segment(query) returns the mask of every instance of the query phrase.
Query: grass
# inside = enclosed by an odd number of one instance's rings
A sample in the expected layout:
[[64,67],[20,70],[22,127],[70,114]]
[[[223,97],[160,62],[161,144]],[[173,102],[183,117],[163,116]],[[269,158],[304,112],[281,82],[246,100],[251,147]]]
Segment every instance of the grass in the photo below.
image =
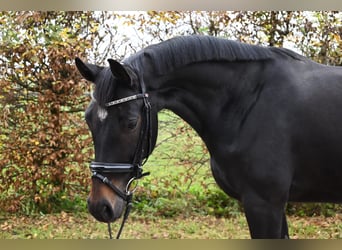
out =
[[[133,212],[129,218],[122,234],[122,239],[248,239],[250,238],[246,220],[242,213],[237,216],[229,218],[218,218],[214,216],[203,216],[195,214],[186,217],[180,216],[171,218],[143,216]],[[107,225],[103,223],[99,223],[87,213],[73,214],[68,214],[63,212],[58,214],[40,215],[25,217],[9,216],[0,218],[0,239],[104,239],[108,238]],[[291,238],[296,239],[342,239],[342,214],[338,214],[333,217],[326,218],[322,216],[308,217],[304,217],[288,216],[289,221]],[[114,235],[120,224],[115,222],[112,226]]]

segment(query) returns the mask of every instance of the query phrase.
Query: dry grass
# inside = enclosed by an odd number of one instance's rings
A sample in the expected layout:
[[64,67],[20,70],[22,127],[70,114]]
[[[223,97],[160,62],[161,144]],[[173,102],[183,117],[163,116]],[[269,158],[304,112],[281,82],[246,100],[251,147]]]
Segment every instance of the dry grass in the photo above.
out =
[[[123,232],[122,238],[131,239],[249,239],[249,234],[247,225],[243,214],[237,216],[233,218],[216,218],[212,216],[205,216],[195,215],[185,218],[181,217],[169,218],[144,217],[133,213],[129,219]],[[71,239],[101,239],[108,238],[107,225],[96,221],[88,213],[83,213],[76,215],[64,213],[50,215],[43,215],[27,217],[18,217],[14,215],[10,215],[0,218],[0,239]],[[333,217],[300,217],[290,216],[289,219],[291,239],[331,239],[342,238],[342,214],[338,214]],[[118,230],[118,222],[113,225],[113,231]]]

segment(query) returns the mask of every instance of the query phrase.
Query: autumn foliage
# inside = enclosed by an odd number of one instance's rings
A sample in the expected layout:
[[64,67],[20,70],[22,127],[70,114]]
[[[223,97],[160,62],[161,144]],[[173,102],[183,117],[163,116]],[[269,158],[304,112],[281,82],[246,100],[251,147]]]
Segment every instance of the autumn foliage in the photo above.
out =
[[0,80],[0,106],[2,111],[0,115],[1,136],[0,141],[0,163],[1,169],[0,200],[2,209],[9,211],[28,210],[23,212],[28,213],[32,210],[51,211],[55,203],[60,201],[66,194],[70,197],[77,195],[78,189],[87,187],[89,183],[89,177],[86,164],[91,156],[91,141],[88,135],[88,131],[83,120],[83,112],[86,104],[90,99],[85,93],[89,90],[89,86],[83,82],[75,69],[73,61],[76,56],[82,56],[90,45],[89,37],[84,33],[85,27],[75,25],[76,20],[86,25],[89,17],[84,13],[50,13],[30,12],[28,13],[13,13],[5,18],[3,15],[0,22],[8,28],[4,32],[0,49],[2,53],[0,58],[1,64],[7,66],[2,69]]

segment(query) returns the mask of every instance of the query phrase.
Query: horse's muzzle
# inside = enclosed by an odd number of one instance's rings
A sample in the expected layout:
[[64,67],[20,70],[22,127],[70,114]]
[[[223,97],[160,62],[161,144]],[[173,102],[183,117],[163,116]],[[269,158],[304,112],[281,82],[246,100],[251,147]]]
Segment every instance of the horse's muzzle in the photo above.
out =
[[88,209],[89,211],[94,218],[99,221],[102,222],[108,223],[109,222],[113,222],[121,216],[122,210],[122,206],[119,205],[121,204],[116,204],[115,208],[108,200],[104,198],[95,202],[92,202],[90,198],[87,199]]

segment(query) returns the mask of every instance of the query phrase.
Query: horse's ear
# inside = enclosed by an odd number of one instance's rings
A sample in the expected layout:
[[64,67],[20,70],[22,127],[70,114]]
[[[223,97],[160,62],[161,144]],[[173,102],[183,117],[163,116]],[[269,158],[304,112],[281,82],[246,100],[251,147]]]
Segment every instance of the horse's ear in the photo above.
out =
[[83,77],[87,80],[93,82],[95,82],[95,79],[97,75],[103,68],[103,67],[92,64],[84,63],[80,58],[76,57],[75,59],[75,63],[77,68]]
[[118,62],[117,61],[112,59],[108,59],[109,65],[110,63],[110,68],[112,73],[116,78],[124,80],[130,80],[130,77],[128,73],[122,64]]

